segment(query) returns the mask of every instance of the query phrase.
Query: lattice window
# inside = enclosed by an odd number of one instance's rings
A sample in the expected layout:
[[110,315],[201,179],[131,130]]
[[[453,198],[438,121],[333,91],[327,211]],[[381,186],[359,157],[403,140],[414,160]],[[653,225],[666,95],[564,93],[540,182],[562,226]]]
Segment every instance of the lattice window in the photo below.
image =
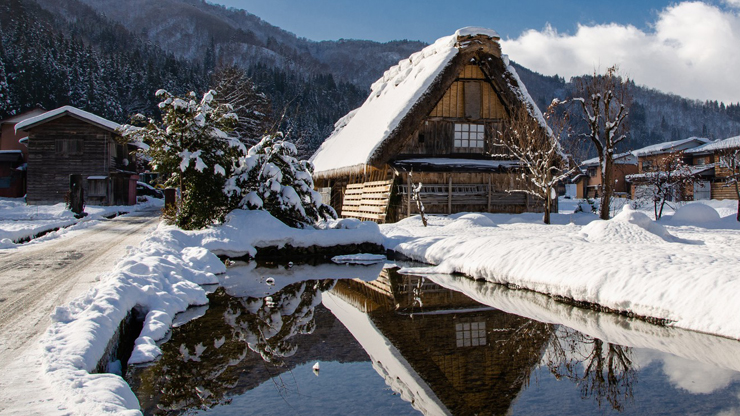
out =
[[81,139],[56,139],[55,143],[56,147],[56,153],[63,155],[79,155],[83,154],[83,147],[84,141]]
[[457,347],[481,346],[486,345],[486,338],[485,321],[480,321],[478,322],[464,322],[456,323],[455,329],[456,331],[456,343]]
[[485,144],[485,126],[481,124],[477,124],[455,123],[454,128],[454,149],[460,151],[483,151]]

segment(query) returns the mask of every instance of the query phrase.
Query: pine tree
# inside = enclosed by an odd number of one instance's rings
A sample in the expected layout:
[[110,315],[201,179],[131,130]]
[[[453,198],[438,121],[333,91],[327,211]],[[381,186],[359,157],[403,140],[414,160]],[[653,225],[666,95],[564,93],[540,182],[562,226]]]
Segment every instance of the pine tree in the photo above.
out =
[[167,179],[165,185],[180,188],[181,197],[176,209],[165,212],[165,218],[184,229],[198,229],[223,220],[228,210],[228,200],[223,191],[227,179],[230,175],[237,157],[246,153],[245,146],[225,133],[232,130],[237,120],[229,105],[220,105],[215,100],[215,91],[210,90],[198,103],[195,92],[183,97],[174,96],[165,90],[158,90],[156,96],[163,101],[158,105],[162,113],[162,122],[158,123],[141,115],[135,116],[135,121],[145,121],[145,128],[139,128],[129,125],[123,126],[122,133],[127,140],[142,142],[150,147],[142,152],[150,158],[153,168]]
[[322,203],[320,194],[313,189],[313,167],[310,162],[296,159],[297,149],[292,143],[282,140],[282,134],[279,133],[273,136],[266,136],[256,145],[251,148],[246,156],[240,158],[233,175],[226,184],[225,191],[231,199],[233,208],[266,210],[289,226],[303,228],[310,226],[321,220],[336,218],[336,214],[331,207]]
[[270,103],[265,94],[259,91],[243,69],[233,66],[225,66],[218,69],[212,77],[211,84],[213,89],[218,93],[216,98],[219,103],[231,105],[234,113],[238,115],[239,120],[234,133],[241,141],[250,146],[256,144],[269,128],[269,121]]

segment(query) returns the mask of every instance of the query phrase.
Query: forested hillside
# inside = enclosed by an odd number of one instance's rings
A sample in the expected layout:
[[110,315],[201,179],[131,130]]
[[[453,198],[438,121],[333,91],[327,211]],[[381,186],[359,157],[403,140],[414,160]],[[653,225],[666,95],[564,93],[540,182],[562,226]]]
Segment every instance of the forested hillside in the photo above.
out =
[[[193,90],[200,93],[213,86],[213,75],[217,68],[234,65],[242,69],[271,103],[271,127],[288,132],[305,157],[312,153],[331,132],[335,121],[363,102],[371,84],[391,66],[424,46],[421,42],[403,40],[384,43],[360,40],[310,41],[274,26],[247,12],[194,0],[0,0],[0,118],[38,106],[48,109],[70,104],[119,122],[126,122],[132,113],[158,114],[154,92],[162,87],[176,94]],[[723,138],[740,134],[740,104],[694,101],[635,85],[630,121],[632,132],[623,150],[694,135],[712,138]],[[544,110],[554,97],[565,98],[574,92],[573,83],[556,76],[546,77],[517,65],[518,72],[539,107]]]

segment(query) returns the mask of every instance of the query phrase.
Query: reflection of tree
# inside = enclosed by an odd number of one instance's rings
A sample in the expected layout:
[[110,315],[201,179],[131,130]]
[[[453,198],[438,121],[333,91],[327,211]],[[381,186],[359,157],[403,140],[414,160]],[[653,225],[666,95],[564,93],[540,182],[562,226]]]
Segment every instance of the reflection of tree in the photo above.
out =
[[[254,356],[249,350],[258,353],[264,361],[261,371],[266,379],[274,375],[276,366],[284,365],[281,358],[292,356],[298,348],[288,340],[295,335],[311,333],[315,329],[314,310],[321,301],[320,293],[332,288],[335,282],[331,280],[320,281],[312,280],[289,285],[279,292],[264,298],[237,298],[230,296],[221,288],[209,296],[209,308],[206,315],[173,330],[171,339],[160,347],[163,354],[157,362],[128,378],[137,392],[143,410],[151,414],[173,414],[184,413],[192,409],[207,409],[216,405],[228,402],[227,393],[240,383],[241,370],[239,364]],[[141,386],[135,385],[139,379]]]
[[547,364],[549,369],[557,379],[564,377],[580,385],[582,397],[593,397],[600,407],[605,399],[613,409],[620,411],[624,409],[626,402],[633,400],[633,385],[636,381],[636,372],[632,366],[631,353],[631,348],[605,342],[568,328],[561,327],[553,331],[549,346]]

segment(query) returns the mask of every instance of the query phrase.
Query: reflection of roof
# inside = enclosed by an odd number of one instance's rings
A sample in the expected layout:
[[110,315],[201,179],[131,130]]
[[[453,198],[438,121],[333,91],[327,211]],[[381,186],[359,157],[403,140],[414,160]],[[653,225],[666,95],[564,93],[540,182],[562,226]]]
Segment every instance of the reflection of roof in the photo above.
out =
[[408,170],[412,169],[419,170],[430,170],[447,171],[451,170],[486,171],[497,171],[515,167],[519,165],[518,161],[510,160],[470,159],[440,158],[419,158],[415,159],[398,160],[391,163],[393,166],[402,170]]
[[636,156],[645,156],[657,154],[666,153],[683,150],[708,143],[711,141],[709,139],[697,137],[690,137],[690,138],[656,144],[644,147],[633,151],[632,153]]
[[64,106],[54,110],[48,111],[40,115],[26,119],[15,126],[16,131],[23,130],[27,130],[56,119],[67,115],[90,123],[111,132],[115,132],[120,126],[119,124],[75,107],[69,106]]
[[[618,154],[614,156],[614,164],[626,164],[637,165],[637,158],[630,152],[626,152],[624,153]],[[580,166],[586,166],[584,167],[593,166],[599,166],[599,158],[592,158],[581,162]]]
[[686,150],[685,152],[695,154],[707,152],[712,152],[720,150],[732,149],[736,148],[740,148],[740,136],[736,136],[725,139],[714,141],[698,147]]

